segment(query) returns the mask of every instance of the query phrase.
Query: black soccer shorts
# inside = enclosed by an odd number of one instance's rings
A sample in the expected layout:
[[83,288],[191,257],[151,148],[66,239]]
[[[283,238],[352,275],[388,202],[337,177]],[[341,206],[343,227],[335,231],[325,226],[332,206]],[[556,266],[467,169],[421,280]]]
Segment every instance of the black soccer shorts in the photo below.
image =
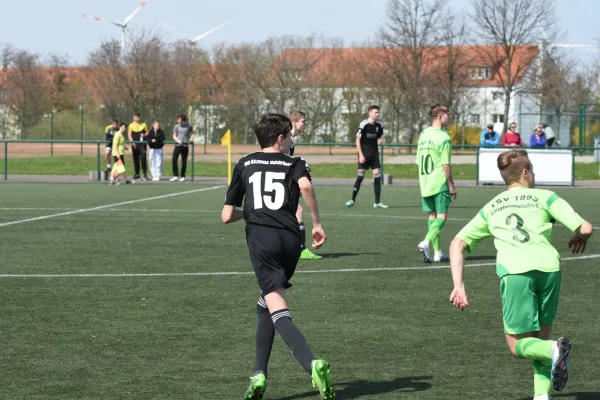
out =
[[246,227],[246,234],[250,257],[261,292],[261,295],[264,296],[280,288],[287,289],[293,285],[289,282],[294,273],[301,253],[300,232],[294,232],[289,230],[248,224]]
[[366,170],[371,169],[380,169],[380,162],[379,155],[374,155],[376,156],[365,156],[365,162],[361,164],[359,160],[358,162],[358,169],[362,169]]

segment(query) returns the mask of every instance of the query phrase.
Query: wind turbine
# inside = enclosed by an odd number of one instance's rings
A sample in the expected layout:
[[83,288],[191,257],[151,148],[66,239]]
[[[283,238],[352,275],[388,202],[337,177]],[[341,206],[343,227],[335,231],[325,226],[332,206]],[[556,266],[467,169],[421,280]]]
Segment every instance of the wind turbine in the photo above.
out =
[[126,36],[126,32],[128,25],[141,10],[147,3],[147,1],[143,1],[123,22],[116,21],[103,19],[98,17],[91,17],[86,14],[82,14],[83,17],[97,21],[102,22],[106,22],[114,25],[122,29],[121,44],[121,48],[124,49],[125,45]]
[[170,26],[162,22],[160,22],[160,24],[180,36],[184,37],[187,43],[193,46],[195,46],[199,41],[208,36],[214,32],[228,24],[228,22],[223,23],[196,37],[191,38],[181,32]]

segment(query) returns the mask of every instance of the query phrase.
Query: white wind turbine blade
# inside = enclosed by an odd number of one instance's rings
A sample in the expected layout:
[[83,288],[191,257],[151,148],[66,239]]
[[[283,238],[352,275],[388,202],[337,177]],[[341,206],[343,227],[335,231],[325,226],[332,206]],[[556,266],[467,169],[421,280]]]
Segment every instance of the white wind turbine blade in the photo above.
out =
[[192,41],[194,44],[198,42],[200,40],[211,34],[217,30],[228,24],[228,22],[226,22],[222,24],[200,35],[192,39]]
[[117,21],[115,21],[104,19],[103,18],[90,16],[86,14],[82,14],[83,17],[89,19],[96,21],[101,22],[109,23],[120,27],[123,27],[123,24]]
[[191,41],[191,39],[189,38],[183,33],[175,28],[168,25],[162,22],[158,22],[162,25],[169,30],[178,35],[184,38],[186,38],[186,40]]
[[126,26],[127,26],[130,21],[136,16],[147,3],[147,1],[143,1],[133,12],[131,15],[126,18],[123,24]]
[[581,49],[598,51],[599,49],[598,47],[593,45],[579,44],[552,44],[551,46],[555,47],[568,48],[577,48]]

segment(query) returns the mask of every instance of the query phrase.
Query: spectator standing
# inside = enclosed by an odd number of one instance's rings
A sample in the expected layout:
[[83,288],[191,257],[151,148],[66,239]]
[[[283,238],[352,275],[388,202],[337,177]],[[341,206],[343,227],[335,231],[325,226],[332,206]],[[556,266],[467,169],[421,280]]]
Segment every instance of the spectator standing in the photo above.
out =
[[538,125],[535,130],[533,134],[530,137],[530,147],[533,148],[545,148],[547,140],[545,134],[544,134],[542,125]]
[[132,144],[132,153],[134,164],[135,174],[132,179],[140,179],[140,162],[142,169],[143,175],[141,179],[146,182],[147,178],[147,146],[145,141],[148,131],[146,123],[140,121],[140,113],[135,113],[133,117],[133,122],[129,124],[128,131],[128,140],[135,143]]
[[112,164],[111,160],[112,156],[112,147],[113,139],[115,134],[119,129],[119,121],[113,118],[111,125],[108,125],[105,129],[105,141],[106,139],[105,151],[106,171],[110,172],[112,168]]
[[164,131],[160,127],[159,122],[155,121],[152,126],[148,134],[147,141],[150,149],[149,153],[150,169],[152,177],[152,181],[157,182],[159,181],[162,174],[163,150],[165,138]]
[[522,146],[522,142],[520,134],[515,131],[517,126],[515,122],[511,122],[509,126],[509,130],[506,132],[502,138],[501,145],[507,147]]
[[480,141],[482,147],[497,147],[500,142],[500,137],[498,133],[493,130],[493,124],[488,124],[486,129],[482,132],[481,136]]
[[[172,160],[173,176],[170,180],[172,183],[178,180],[181,182],[185,181],[188,153],[189,153],[188,142],[192,142],[194,138],[193,126],[189,124],[185,115],[180,115],[177,120],[177,124],[173,129],[173,140],[177,142],[177,143],[174,149]],[[181,175],[179,175],[178,162],[179,155],[181,155],[182,160],[181,171]]]

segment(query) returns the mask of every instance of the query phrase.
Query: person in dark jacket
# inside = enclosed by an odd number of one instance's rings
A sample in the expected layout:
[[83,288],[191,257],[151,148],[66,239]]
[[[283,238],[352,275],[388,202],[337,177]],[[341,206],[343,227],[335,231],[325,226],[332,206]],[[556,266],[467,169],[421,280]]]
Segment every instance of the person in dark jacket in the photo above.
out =
[[162,174],[163,149],[165,138],[164,131],[160,128],[160,124],[155,120],[147,136],[147,141],[150,148],[150,169],[152,176],[152,181],[157,182],[159,181]]

